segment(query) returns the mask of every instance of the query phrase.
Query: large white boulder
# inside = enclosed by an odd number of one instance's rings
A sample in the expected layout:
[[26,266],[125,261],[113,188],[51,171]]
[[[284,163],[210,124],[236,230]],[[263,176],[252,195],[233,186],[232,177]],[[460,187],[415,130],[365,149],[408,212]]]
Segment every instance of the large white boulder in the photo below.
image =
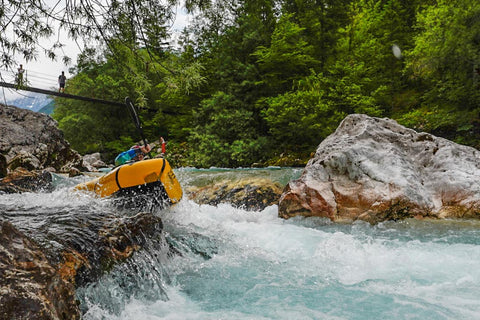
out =
[[473,148],[465,146],[425,133],[420,133],[402,126],[392,119],[370,117],[365,115],[355,114],[345,118],[334,133],[328,137],[318,146],[315,156],[308,163],[301,177],[287,185],[280,199],[279,206],[279,216],[287,218],[297,215],[327,217],[335,221],[353,221],[358,219],[373,222],[410,217],[465,218],[480,218],[480,152]]

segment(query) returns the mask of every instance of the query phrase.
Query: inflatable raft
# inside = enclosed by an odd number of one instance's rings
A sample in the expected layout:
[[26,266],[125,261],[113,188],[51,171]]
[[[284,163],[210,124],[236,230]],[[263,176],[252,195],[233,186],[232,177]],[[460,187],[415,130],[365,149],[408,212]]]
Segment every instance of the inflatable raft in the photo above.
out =
[[95,192],[99,197],[137,195],[146,195],[150,197],[154,197],[156,201],[166,205],[174,204],[181,200],[183,193],[180,185],[174,173],[167,160],[162,158],[145,160],[130,163],[117,167],[108,173],[93,180],[77,185],[74,189]]

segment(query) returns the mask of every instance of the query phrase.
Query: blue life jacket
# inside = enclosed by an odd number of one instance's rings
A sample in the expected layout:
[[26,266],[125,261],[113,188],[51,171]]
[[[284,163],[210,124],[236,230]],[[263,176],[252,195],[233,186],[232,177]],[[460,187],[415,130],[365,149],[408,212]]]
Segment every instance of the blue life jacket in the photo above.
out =
[[133,148],[135,149],[130,149],[119,154],[115,159],[115,165],[117,166],[122,165],[130,161],[138,155],[142,153],[141,149],[139,148]]

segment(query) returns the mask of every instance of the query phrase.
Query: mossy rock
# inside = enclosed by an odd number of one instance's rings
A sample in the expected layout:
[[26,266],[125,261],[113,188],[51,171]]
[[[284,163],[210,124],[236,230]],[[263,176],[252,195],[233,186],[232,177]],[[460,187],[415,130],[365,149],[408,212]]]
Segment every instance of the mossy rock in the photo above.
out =
[[256,178],[245,178],[235,181],[222,181],[212,185],[201,187],[192,187],[186,190],[187,196],[191,199],[200,204],[204,204],[217,205],[221,203],[228,203],[235,207],[242,208],[249,211],[262,210],[269,206],[278,204],[278,201],[282,192],[283,188],[279,183],[275,183],[268,179]]

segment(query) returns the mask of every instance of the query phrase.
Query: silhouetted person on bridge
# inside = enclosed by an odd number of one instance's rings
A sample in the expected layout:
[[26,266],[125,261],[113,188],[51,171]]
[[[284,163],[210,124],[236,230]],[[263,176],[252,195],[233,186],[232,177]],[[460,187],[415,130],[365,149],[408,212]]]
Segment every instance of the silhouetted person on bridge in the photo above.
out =
[[17,89],[22,87],[24,83],[24,75],[25,69],[24,71],[23,66],[21,63],[20,66],[17,70],[16,82],[17,88]]
[[66,77],[64,73],[64,71],[63,70],[61,74],[58,78],[59,88],[59,92],[63,93],[65,89]]

